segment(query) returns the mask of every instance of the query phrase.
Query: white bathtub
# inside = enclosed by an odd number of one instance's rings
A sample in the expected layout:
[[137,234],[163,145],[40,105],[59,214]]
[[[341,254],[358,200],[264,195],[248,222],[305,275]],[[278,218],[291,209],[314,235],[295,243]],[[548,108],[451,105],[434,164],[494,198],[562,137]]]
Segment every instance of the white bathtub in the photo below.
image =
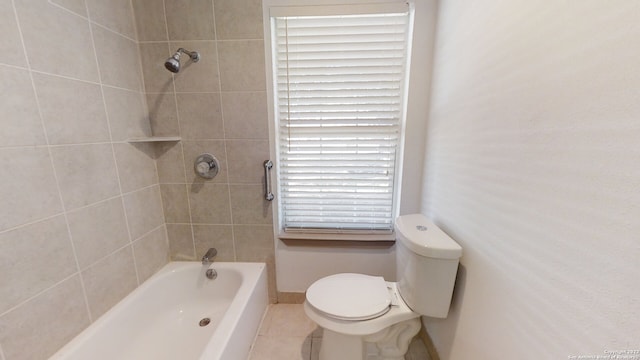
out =
[[[253,341],[268,303],[266,267],[264,263],[214,263],[212,267],[218,272],[216,280],[208,280],[205,275],[206,267],[196,262],[173,262],[168,264],[51,357],[51,360],[246,360]],[[202,327],[198,324],[202,318],[210,318],[209,325]]]

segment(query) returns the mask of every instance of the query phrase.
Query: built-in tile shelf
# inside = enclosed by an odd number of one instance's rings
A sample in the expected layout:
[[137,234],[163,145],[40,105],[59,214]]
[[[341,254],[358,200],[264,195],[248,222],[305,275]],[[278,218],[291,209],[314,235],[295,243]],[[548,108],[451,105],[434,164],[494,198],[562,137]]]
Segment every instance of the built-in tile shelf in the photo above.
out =
[[137,138],[133,138],[126,140],[130,143],[148,143],[169,142],[176,142],[181,140],[181,137],[177,136],[170,136],[166,137],[149,137]]

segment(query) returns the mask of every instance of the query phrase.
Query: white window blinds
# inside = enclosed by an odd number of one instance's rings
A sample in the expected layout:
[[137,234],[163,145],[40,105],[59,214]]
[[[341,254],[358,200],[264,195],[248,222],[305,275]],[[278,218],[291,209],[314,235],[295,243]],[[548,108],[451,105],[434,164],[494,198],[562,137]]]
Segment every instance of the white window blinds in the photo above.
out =
[[395,187],[402,121],[404,114],[404,100],[409,18],[408,10],[398,13],[320,16],[283,16],[273,18],[275,95],[279,153],[279,190],[281,221],[285,231],[306,230],[347,232],[352,231],[392,231],[395,205]]

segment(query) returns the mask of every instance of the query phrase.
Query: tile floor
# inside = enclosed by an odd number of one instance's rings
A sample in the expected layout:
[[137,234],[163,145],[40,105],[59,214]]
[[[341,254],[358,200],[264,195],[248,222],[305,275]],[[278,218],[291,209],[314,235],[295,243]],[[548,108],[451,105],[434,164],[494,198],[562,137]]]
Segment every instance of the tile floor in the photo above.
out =
[[[248,360],[318,360],[320,346],[322,339],[322,332],[304,313],[303,306],[299,304],[276,304],[270,306],[265,316]],[[408,352],[404,360],[428,360],[427,350],[420,340],[414,339]]]

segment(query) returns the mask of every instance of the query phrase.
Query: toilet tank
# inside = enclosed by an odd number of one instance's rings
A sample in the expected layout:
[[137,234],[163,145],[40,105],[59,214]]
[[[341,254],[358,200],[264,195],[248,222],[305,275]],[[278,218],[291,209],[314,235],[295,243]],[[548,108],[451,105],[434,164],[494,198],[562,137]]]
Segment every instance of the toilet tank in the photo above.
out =
[[460,257],[462,253],[462,249],[457,243],[422,214],[414,214],[399,216],[395,221],[396,243],[396,273],[399,292],[403,299],[412,310],[423,315],[440,318],[447,317],[450,305]]

